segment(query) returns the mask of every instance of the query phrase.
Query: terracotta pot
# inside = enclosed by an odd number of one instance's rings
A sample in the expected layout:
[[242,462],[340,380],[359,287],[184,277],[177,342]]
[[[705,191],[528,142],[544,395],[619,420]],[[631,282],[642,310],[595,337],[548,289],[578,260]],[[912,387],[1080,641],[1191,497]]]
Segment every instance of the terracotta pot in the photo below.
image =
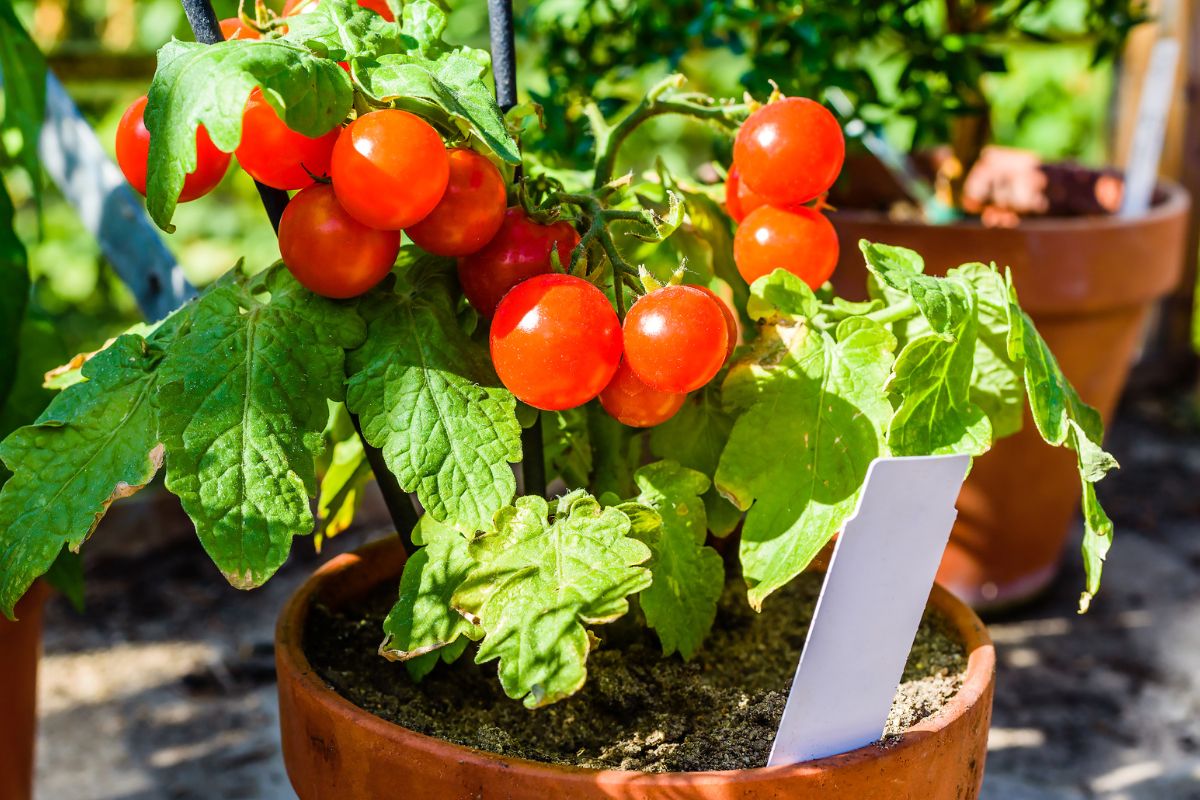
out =
[[[921,253],[931,274],[944,274],[948,268],[975,261],[1011,267],[1019,298],[1084,400],[1098,409],[1107,424],[1114,411],[1156,302],[1171,292],[1181,277],[1189,198],[1176,184],[1165,184],[1158,202],[1146,216],[1131,221],[1113,217],[1033,218],[1014,228],[985,228],[970,222],[938,227],[890,220],[881,212],[841,211],[831,215],[841,243],[841,259],[833,282],[846,297],[865,298],[866,271],[857,244],[860,239],[905,246]],[[1078,506],[1081,488],[1071,452],[1044,445],[1027,413],[1022,432],[1001,441],[976,463],[959,499],[959,517],[937,580],[976,608],[1014,603],[1035,594],[1054,578]]]
[[303,637],[309,609],[317,599],[334,609],[353,602],[381,583],[395,584],[404,559],[403,549],[389,540],[331,560],[300,588],[282,612],[275,636],[284,760],[293,786],[301,800],[401,798],[408,800],[525,800],[621,798],[625,800],[733,800],[780,800],[970,800],[977,797],[982,779],[993,695],[995,655],[986,630],[971,610],[938,587],[931,593],[931,604],[946,614],[965,641],[970,656],[965,686],[938,716],[920,723],[887,748],[868,746],[846,754],[792,766],[720,772],[656,774],[563,767],[482,752],[422,735],[375,717],[340,696],[317,675],[304,654]]
[[42,613],[49,589],[39,580],[16,606],[16,623],[0,616],[0,710],[0,718],[3,722],[0,726],[0,800],[29,800],[33,793],[34,753],[36,734],[36,681],[41,647]]

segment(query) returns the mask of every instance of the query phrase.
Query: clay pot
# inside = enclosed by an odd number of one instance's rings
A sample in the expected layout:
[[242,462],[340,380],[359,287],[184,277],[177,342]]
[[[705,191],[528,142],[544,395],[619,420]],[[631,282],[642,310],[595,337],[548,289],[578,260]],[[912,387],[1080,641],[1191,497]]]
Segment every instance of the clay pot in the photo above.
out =
[[758,800],[790,798],[797,800],[971,800],[977,797],[982,779],[994,684],[995,652],[985,629],[973,612],[941,588],[934,588],[930,603],[943,612],[961,635],[970,654],[967,676],[962,690],[938,716],[920,723],[885,749],[872,745],[846,754],[791,766],[720,772],[657,774],[563,767],[486,753],[419,734],[373,716],[340,696],[317,675],[305,656],[303,637],[309,609],[318,600],[334,609],[352,603],[381,583],[396,584],[404,559],[402,548],[388,540],[331,560],[300,588],[283,611],[275,634],[284,763],[300,800],[334,800],[400,797],[413,800],[545,800],[549,798],[649,800]]
[[0,710],[0,718],[3,722],[0,726],[0,800],[29,800],[33,793],[34,753],[36,737],[36,682],[41,647],[42,613],[49,589],[39,580],[16,606],[16,623],[0,616]]
[[[1098,409],[1107,424],[1113,414],[1156,303],[1176,287],[1182,272],[1189,199],[1182,187],[1165,183],[1157,203],[1146,216],[1131,221],[1114,217],[1032,218],[1013,228],[986,228],[971,222],[935,227],[919,223],[891,221],[882,212],[841,210],[831,216],[841,243],[841,259],[833,280],[839,292],[852,299],[865,297],[866,270],[857,243],[861,239],[913,248],[924,257],[929,274],[944,274],[947,269],[975,261],[1010,267],[1020,300],[1084,400]],[[975,608],[1012,604],[1036,593],[1051,581],[1057,570],[1080,499],[1080,481],[1070,451],[1049,448],[1041,440],[1027,412],[1023,431],[999,442],[975,464],[959,498],[959,518],[937,579]]]

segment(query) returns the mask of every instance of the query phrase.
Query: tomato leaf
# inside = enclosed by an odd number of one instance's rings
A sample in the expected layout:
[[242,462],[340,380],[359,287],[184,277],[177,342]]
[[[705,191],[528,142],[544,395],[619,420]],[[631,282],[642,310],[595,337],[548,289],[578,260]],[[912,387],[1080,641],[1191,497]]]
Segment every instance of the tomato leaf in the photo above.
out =
[[277,40],[237,40],[208,45],[173,40],[158,51],[158,67],[149,90],[144,122],[152,135],[148,161],[147,208],[154,221],[164,230],[174,231],[171,221],[186,176],[197,166],[195,135],[202,124],[216,147],[231,154],[241,141],[243,108],[253,88],[261,87],[264,98],[293,131],[312,137],[323,135],[344,120],[352,105],[352,87],[348,75],[334,62],[320,57],[291,41]]
[[406,561],[400,583],[398,599],[385,619],[383,626],[385,637],[379,649],[380,654],[391,660],[404,661],[410,675],[416,680],[423,678],[441,660],[449,664],[458,657],[470,641],[479,639],[484,632],[451,607],[451,599],[455,591],[467,578],[475,562],[469,553],[468,540],[462,533],[425,515],[413,531],[413,542],[420,547]]
[[415,46],[413,38],[403,34],[400,27],[374,11],[364,8],[352,0],[322,0],[311,12],[288,17],[288,29],[283,39],[300,45],[325,58],[335,61],[348,61],[356,59],[374,59],[384,54],[405,52]]
[[157,380],[157,371],[169,333],[161,330],[152,342],[133,335],[122,336],[83,367],[83,381],[58,394],[34,424],[16,430],[0,444],[0,456],[13,474],[0,491],[0,608],[11,619],[15,604],[38,576],[50,569],[64,545],[77,552],[114,500],[133,494],[150,481],[162,464],[164,448],[157,434],[151,400]]
[[1009,301],[1009,288],[1004,276],[993,267],[980,264],[969,264],[952,271],[970,285],[975,293],[977,332],[970,397],[987,415],[991,422],[993,439],[1000,439],[1018,432],[1023,426],[1025,392],[1022,362],[1009,354],[1009,343],[1013,327],[1013,309]]
[[406,271],[407,283],[394,291],[381,289],[364,299],[360,308],[370,327],[364,345],[348,355],[347,407],[359,416],[367,442],[382,449],[387,464],[405,491],[416,492],[424,509],[436,519],[468,533],[489,528],[494,514],[512,500],[516,486],[510,463],[521,459],[520,427],[516,417],[516,400],[494,376],[485,348],[465,335],[456,324],[454,300],[447,276],[436,259],[422,259]]
[[365,489],[369,485],[372,474],[359,438],[355,435],[334,444],[330,462],[321,479],[317,510],[318,524],[314,542],[315,548],[319,551],[325,539],[334,537],[347,529],[352,523]]
[[[803,319],[788,320],[779,308],[780,322],[763,323],[760,338],[730,370],[722,388],[725,403],[741,412],[718,464],[715,484],[739,509],[749,510],[743,527],[740,554],[752,606],[760,608],[764,598],[800,573],[853,512],[871,459],[888,453],[884,433],[893,411],[883,385],[890,371],[896,339],[881,325],[865,318],[843,321],[835,338]],[[750,289],[766,304],[765,286],[783,279],[782,270],[758,280]]]
[[723,560],[715,550],[706,546],[707,524],[704,504],[700,498],[710,487],[710,480],[702,473],[682,467],[674,461],[659,461],[639,469],[635,477],[641,491],[637,501],[657,510],[661,518],[661,534],[650,545],[654,557],[649,565],[653,578],[653,583],[638,596],[648,625],[656,631],[666,656],[678,651],[687,661],[693,657],[711,629],[725,581]]
[[475,661],[480,664],[499,659],[499,676],[506,694],[531,708],[549,704],[577,692],[586,679],[586,658],[593,638],[587,626],[611,622],[628,612],[628,596],[651,586],[651,573],[641,565],[652,557],[648,546],[629,536],[631,520],[616,507],[604,508],[586,492],[576,491],[560,498],[554,518],[548,520],[549,506],[541,497],[525,496],[496,515],[495,531],[470,542],[469,552],[476,565],[452,598],[454,606],[481,625],[485,633]]
[[46,62],[36,44],[24,29],[11,2],[0,3],[0,77],[4,92],[0,125],[0,167],[14,162],[25,171],[31,180],[35,194],[39,197],[42,183],[38,144],[45,113]]
[[310,533],[314,525],[309,500],[316,494],[315,457],[325,447],[323,434],[329,415],[328,401],[343,399],[344,350],[361,344],[365,330],[352,305],[323,299],[302,288],[281,265],[250,279],[241,278],[238,267],[229,272],[196,301],[189,320],[161,367],[161,386],[155,399],[162,439],[167,449],[167,488],[180,497],[206,551],[233,586],[246,589],[261,585],[286,560],[293,536]]

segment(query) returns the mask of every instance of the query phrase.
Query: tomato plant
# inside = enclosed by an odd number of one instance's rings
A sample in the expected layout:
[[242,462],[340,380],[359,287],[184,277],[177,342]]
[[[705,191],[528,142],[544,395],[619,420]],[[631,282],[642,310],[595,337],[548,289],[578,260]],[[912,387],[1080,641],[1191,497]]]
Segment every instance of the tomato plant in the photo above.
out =
[[[133,102],[124,113],[119,123],[116,138],[116,153],[118,164],[130,185],[144,196],[147,191],[147,162],[150,150],[150,134],[143,119],[148,97],[142,96]],[[199,127],[195,134],[195,150],[196,168],[185,176],[178,202],[187,202],[205,195],[217,186],[223,178],[229,165],[230,157],[216,148],[203,127]]]
[[486,318],[491,318],[497,306],[506,293],[520,282],[552,271],[552,253],[556,254],[560,264],[569,264],[572,252],[579,241],[579,235],[569,223],[541,224],[532,219],[523,208],[516,206],[506,210],[499,229],[483,248],[458,260],[457,273],[463,293],[474,308]]
[[423,250],[439,256],[465,256],[479,251],[495,237],[504,222],[507,203],[507,191],[504,178],[494,164],[483,155],[467,148],[456,148],[449,151],[449,175],[446,189],[438,203],[423,219],[406,229],[407,235]]
[[243,138],[235,153],[240,166],[257,181],[271,187],[286,190],[301,189],[313,183],[314,179],[327,176],[333,148],[341,130],[335,129],[320,137],[310,138],[292,131],[279,117],[262,96],[260,91],[254,90],[246,104],[243,119]]

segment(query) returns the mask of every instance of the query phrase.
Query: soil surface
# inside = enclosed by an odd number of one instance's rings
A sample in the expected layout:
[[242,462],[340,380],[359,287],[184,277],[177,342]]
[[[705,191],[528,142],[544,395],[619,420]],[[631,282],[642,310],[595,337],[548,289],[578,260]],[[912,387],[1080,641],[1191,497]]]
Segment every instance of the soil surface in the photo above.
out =
[[[343,695],[364,709],[413,730],[472,747],[511,756],[586,767],[660,772],[740,769],[765,766],[820,589],[821,576],[808,573],[768,599],[760,615],[747,605],[744,583],[731,581],[722,599],[713,633],[691,663],[663,655],[655,637],[631,617],[594,630],[606,641],[588,657],[588,682],[578,695],[532,712],[503,694],[493,663],[477,667],[468,653],[452,666],[441,665],[417,686],[402,666],[377,656],[382,621],[395,598],[394,586],[381,586],[358,606],[336,612],[319,605],[313,609],[305,636],[307,654],[317,671]],[[890,715],[886,735],[891,736],[938,712],[961,685],[967,657],[951,626],[934,610],[924,619]]]

